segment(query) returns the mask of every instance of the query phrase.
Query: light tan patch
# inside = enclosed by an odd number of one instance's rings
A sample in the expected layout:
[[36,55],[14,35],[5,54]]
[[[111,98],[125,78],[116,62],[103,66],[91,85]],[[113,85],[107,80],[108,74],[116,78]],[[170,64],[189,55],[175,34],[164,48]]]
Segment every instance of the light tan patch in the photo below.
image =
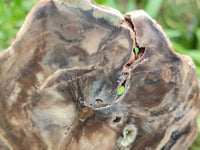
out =
[[102,38],[103,40],[108,33],[110,31],[104,28],[103,30],[101,27],[96,27],[96,30],[93,29],[86,32],[84,34],[85,39],[83,39],[81,44],[82,46],[80,47],[82,47],[87,51],[89,55],[96,53],[98,51],[98,47],[100,43],[102,40]]
[[18,99],[19,93],[20,93],[22,89],[20,88],[19,83],[16,83],[14,89],[12,91],[10,96],[8,100],[10,102],[8,103],[9,105],[10,108],[15,102],[16,104],[17,97]]

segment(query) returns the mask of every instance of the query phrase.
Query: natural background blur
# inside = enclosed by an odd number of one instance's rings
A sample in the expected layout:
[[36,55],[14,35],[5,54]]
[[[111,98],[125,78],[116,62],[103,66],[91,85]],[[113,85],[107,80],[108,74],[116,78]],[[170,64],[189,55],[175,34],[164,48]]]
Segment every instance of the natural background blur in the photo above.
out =
[[[173,44],[174,50],[182,54],[189,55],[194,61],[196,65],[197,70],[197,74],[200,78],[200,0],[93,0],[99,4],[105,5],[117,9],[123,13],[138,9],[143,9],[162,26],[168,36]],[[38,0],[0,0],[0,51],[7,49],[10,44],[11,44],[24,21],[27,14],[33,6]],[[200,150],[200,129],[198,136],[195,142],[189,150]],[[200,117],[199,119],[199,125],[200,123]]]

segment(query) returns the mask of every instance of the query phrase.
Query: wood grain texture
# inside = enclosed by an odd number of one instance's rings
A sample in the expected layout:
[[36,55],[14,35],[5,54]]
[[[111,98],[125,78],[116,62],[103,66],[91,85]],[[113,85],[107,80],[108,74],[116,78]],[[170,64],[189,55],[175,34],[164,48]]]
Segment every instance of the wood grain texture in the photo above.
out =
[[[134,11],[124,15],[113,9],[97,5],[88,0],[40,0],[32,9],[28,15],[15,40],[9,48],[0,54],[0,150],[7,150],[119,150],[187,150],[196,137],[198,130],[197,120],[200,107],[199,87],[194,64],[190,58],[179,54],[174,51],[170,42],[160,26],[143,11]],[[123,94],[118,96],[118,89],[122,86],[126,87]],[[136,45],[140,49],[137,57],[133,52]]]

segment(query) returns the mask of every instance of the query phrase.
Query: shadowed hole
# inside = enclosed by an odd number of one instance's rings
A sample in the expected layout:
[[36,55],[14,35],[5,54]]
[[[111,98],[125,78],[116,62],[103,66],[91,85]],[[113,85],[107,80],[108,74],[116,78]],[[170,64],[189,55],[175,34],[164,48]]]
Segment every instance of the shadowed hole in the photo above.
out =
[[117,116],[116,117],[113,121],[113,123],[119,123],[121,121],[121,117]]

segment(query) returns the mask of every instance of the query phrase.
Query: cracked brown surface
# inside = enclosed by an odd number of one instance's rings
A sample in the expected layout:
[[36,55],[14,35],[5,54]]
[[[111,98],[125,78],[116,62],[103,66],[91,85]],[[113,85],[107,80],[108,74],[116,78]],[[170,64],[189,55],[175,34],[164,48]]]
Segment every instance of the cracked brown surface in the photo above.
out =
[[[172,45],[160,26],[143,11],[134,11],[127,14],[123,17],[114,10],[99,6],[84,0],[82,6],[72,5],[73,1],[65,0],[41,0],[31,11],[27,17],[15,40],[9,48],[0,54],[0,149],[27,150],[100,150],[113,150],[117,149],[126,150],[181,150],[188,149],[197,135],[197,119],[200,107],[199,88],[196,76],[195,67],[190,57],[180,55],[173,51]],[[126,88],[121,96],[117,93],[122,84]],[[136,45],[140,51],[135,58],[134,49]]]

